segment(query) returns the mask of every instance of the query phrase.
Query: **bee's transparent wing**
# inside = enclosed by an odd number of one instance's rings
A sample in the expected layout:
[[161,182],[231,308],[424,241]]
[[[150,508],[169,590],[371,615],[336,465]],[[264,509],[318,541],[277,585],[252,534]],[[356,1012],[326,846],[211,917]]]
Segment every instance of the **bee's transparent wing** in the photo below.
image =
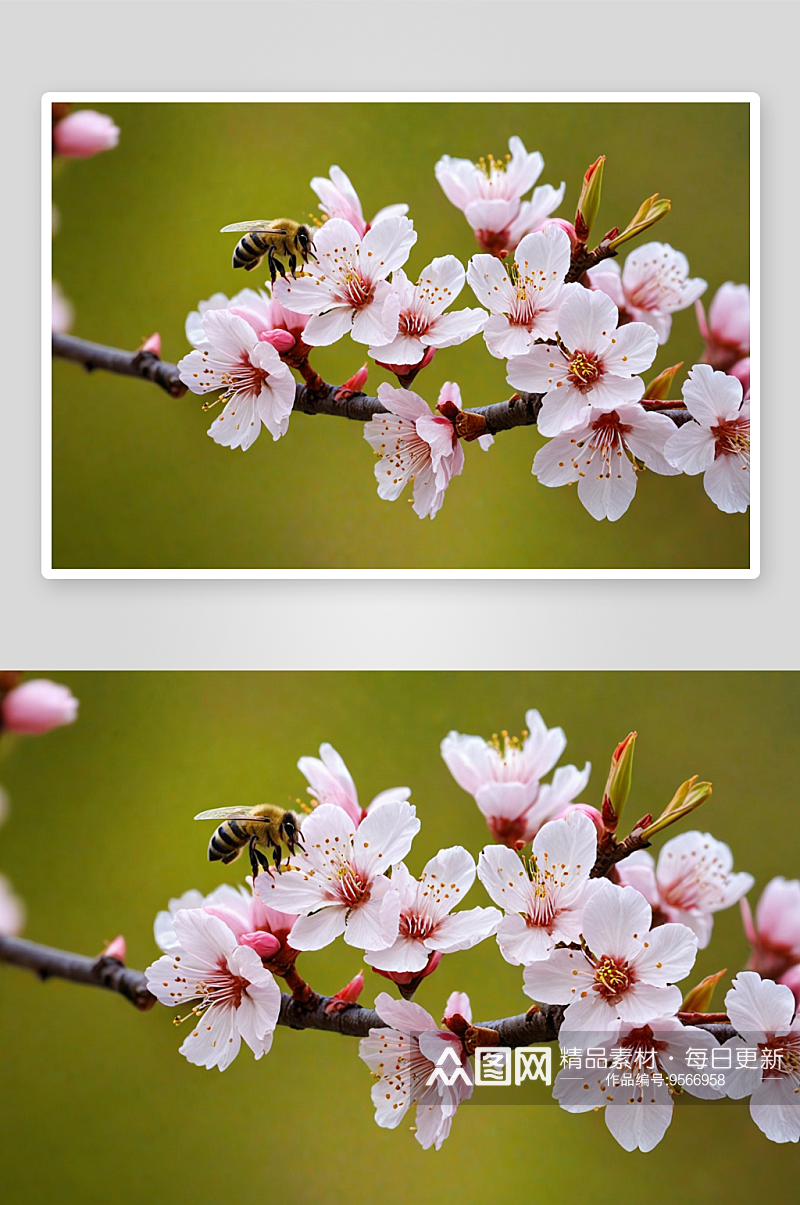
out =
[[197,820],[212,819],[240,819],[245,820],[254,819],[250,815],[249,809],[233,806],[235,807],[225,807],[207,810],[197,815],[193,818]]
[[221,228],[220,232],[234,232],[265,231],[275,233],[285,233],[285,231],[274,227],[273,221],[269,219],[260,219],[231,224]]

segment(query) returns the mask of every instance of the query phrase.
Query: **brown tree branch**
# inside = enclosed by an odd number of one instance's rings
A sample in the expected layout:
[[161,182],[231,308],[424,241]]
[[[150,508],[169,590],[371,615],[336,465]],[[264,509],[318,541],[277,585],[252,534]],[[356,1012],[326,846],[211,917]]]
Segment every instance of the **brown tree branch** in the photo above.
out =
[[[157,1000],[148,990],[143,972],[125,967],[115,959],[102,956],[96,959],[46,946],[19,938],[0,936],[0,960],[32,971],[44,979],[53,977],[118,992],[142,1011],[152,1008]],[[286,993],[282,993],[279,1024],[298,1030],[313,1029],[355,1037],[367,1037],[371,1029],[387,1027],[375,1010],[354,1006],[328,1013],[325,1008],[331,998],[315,997],[310,1007],[300,1004]],[[527,1013],[492,1021],[478,1023],[472,1028],[497,1032],[499,1046],[517,1047],[556,1040],[564,1018],[564,1006],[544,1005]],[[706,1024],[687,1020],[693,1026],[706,1029],[722,1042],[736,1034],[731,1025],[717,1022]]]
[[[188,389],[180,380],[177,365],[166,362],[147,352],[127,352],[67,335],[53,333],[53,355],[84,365],[89,370],[99,368],[118,374],[142,378],[156,383],[173,397],[182,397]],[[328,384],[317,377],[319,385],[313,388],[297,383],[293,410],[310,415],[321,414],[342,417],[363,423],[368,422],[374,415],[388,412],[378,398],[364,393],[347,391],[339,398],[340,387]],[[494,434],[517,427],[536,425],[543,398],[542,394],[517,393],[507,401],[467,409],[464,414],[482,416],[486,420],[485,434]],[[666,402],[651,403],[642,401],[643,408],[664,414],[679,426],[692,418],[681,402],[673,402],[674,408],[665,408]]]

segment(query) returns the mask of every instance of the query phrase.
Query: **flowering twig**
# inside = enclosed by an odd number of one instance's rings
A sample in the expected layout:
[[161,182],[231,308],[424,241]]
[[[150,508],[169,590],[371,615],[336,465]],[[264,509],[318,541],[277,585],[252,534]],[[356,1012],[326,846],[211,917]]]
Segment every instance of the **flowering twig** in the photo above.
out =
[[[181,382],[177,365],[163,361],[150,352],[128,352],[71,336],[53,333],[53,355],[83,364],[88,369],[99,368],[122,375],[138,377],[154,382],[176,398],[186,394],[186,386]],[[364,423],[370,421],[375,414],[388,413],[379,399],[361,392],[338,396],[339,387],[326,383],[311,371],[312,387],[297,384],[293,410],[311,415],[321,414],[342,417]],[[486,421],[485,434],[494,434],[517,427],[536,425],[543,398],[542,394],[517,392],[507,401],[466,409],[465,414],[482,416]],[[673,408],[664,408],[670,404],[664,401],[651,402],[644,400],[641,404],[645,410],[654,410],[664,415],[680,426],[692,418],[681,402],[672,403]]]
[[[147,988],[144,974],[106,956],[92,958],[14,937],[0,937],[0,961],[32,970],[42,979],[57,978],[118,992],[144,1012],[157,1002]],[[386,1025],[374,1010],[356,1006],[327,1012],[328,997],[317,997],[307,1006],[286,993],[282,993],[278,1023],[298,1030],[311,1029],[337,1033],[352,1037],[366,1037],[371,1029],[382,1028]],[[564,1014],[564,1006],[544,1005],[527,1013],[477,1024],[472,1029],[497,1032],[499,1046],[517,1047],[557,1040]],[[732,1025],[716,1022],[703,1024],[696,1020],[699,1014],[690,1014],[692,1027],[708,1029],[721,1042],[735,1035]]]
[[117,374],[138,377],[154,382],[175,398],[181,397],[187,392],[187,388],[180,379],[177,366],[163,361],[151,352],[142,351],[130,352],[70,336],[53,332],[52,339],[52,349],[55,356],[83,364],[89,370],[100,368]]

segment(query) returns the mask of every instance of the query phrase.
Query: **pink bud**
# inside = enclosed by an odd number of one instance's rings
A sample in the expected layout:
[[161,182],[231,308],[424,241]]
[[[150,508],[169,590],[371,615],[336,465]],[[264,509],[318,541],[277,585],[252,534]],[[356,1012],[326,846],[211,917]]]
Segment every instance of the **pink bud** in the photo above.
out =
[[77,717],[78,703],[67,687],[50,681],[33,679],[25,682],[8,693],[2,701],[1,707],[3,723],[7,730],[21,734],[41,734],[56,727],[72,723]]
[[325,1011],[328,1015],[338,1012],[351,1005],[356,1004],[364,985],[364,977],[363,972],[359,972],[346,986],[329,999],[325,1007]]
[[161,357],[161,341],[159,332],[155,332],[146,339],[138,350],[142,352],[149,353],[159,358]]
[[446,1004],[444,1016],[444,1023],[450,1028],[450,1020],[457,1016],[469,1021],[471,1017],[471,1008],[469,998],[465,993],[459,992],[453,992],[448,999]]
[[261,330],[258,334],[259,340],[266,342],[273,346],[280,353],[284,353],[292,349],[296,344],[295,338],[287,331],[279,329]]
[[552,819],[563,819],[568,815],[572,813],[580,813],[588,817],[594,824],[598,834],[603,834],[605,831],[602,815],[597,809],[589,805],[581,804],[571,804],[559,813]]
[[541,226],[537,227],[537,231],[543,230],[549,226],[553,225],[557,226],[561,229],[568,235],[572,249],[579,245],[581,241],[578,236],[574,225],[568,221],[558,218],[549,218]]
[[70,114],[57,123],[53,132],[53,143],[55,151],[59,154],[70,157],[85,158],[115,147],[118,143],[120,130],[109,116],[90,110],[80,110]]
[[261,931],[255,931],[241,934],[238,939],[239,945],[244,945],[254,950],[262,959],[274,957],[279,951],[281,947],[280,941],[271,934]]
[[343,384],[340,388],[352,390],[354,392],[361,391],[368,378],[368,365],[366,362],[357,372],[346,381]]
[[126,942],[123,935],[117,935],[105,948],[102,952],[101,957],[111,958],[123,964],[125,963],[126,955]]

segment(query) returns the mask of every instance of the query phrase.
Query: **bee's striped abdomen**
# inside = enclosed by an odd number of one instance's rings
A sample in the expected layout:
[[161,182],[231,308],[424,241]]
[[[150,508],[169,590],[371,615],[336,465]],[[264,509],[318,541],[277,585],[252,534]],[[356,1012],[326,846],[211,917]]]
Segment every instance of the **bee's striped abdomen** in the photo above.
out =
[[247,832],[234,820],[222,824],[216,829],[210,841],[208,849],[208,861],[214,861],[219,860],[227,863],[239,856],[241,849],[248,839]]
[[242,267],[246,270],[251,270],[257,266],[268,249],[269,243],[263,238],[259,232],[249,232],[244,235],[234,249],[232,264],[234,268]]

